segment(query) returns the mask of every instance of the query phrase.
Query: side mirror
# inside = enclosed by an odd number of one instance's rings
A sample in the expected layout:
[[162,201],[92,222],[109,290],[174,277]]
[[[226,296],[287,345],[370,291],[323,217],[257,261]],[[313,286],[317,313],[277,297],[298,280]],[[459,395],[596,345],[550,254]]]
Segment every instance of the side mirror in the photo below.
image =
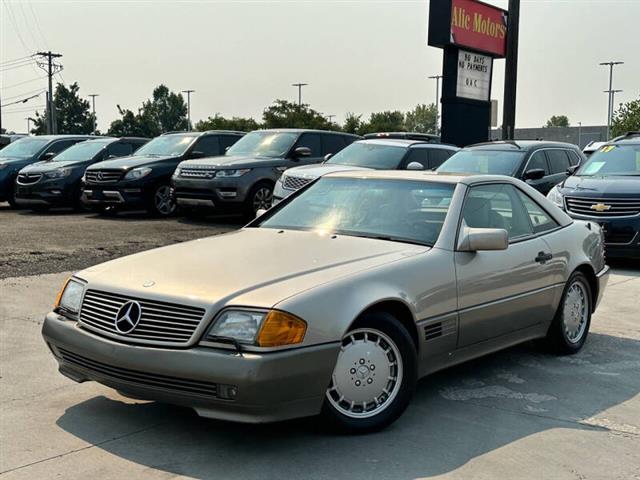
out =
[[408,164],[406,168],[408,170],[424,170],[424,166],[421,163],[414,161]]
[[48,161],[52,159],[52,158],[56,156],[56,153],[52,152],[47,152],[40,156],[40,160],[43,161]]
[[107,156],[106,160],[109,160],[113,159],[118,158],[118,156],[113,154],[111,154]]
[[334,154],[333,153],[329,153],[324,156],[324,162],[328,161]]
[[310,148],[306,147],[296,147],[293,152],[293,158],[305,157],[309,157],[312,153]]
[[545,175],[545,171],[542,169],[532,169],[526,171],[523,176],[524,181],[525,180],[537,180],[542,179]]
[[206,157],[206,155],[204,152],[200,151],[193,151],[189,156],[189,158],[193,159],[197,159]]
[[259,209],[256,211],[256,215],[255,218],[258,218],[266,213],[268,211],[265,209]]
[[470,252],[481,251],[507,250],[509,244],[507,231],[504,229],[482,228],[476,228],[464,227],[462,231],[458,244],[458,250]]
[[580,165],[574,165],[572,166],[568,167],[566,171],[568,175],[572,175],[578,170],[579,166]]

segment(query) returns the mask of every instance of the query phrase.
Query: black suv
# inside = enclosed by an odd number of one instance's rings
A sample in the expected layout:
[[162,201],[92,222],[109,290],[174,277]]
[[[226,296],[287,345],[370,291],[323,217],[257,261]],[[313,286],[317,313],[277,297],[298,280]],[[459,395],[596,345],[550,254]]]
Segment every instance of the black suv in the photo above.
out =
[[360,137],[354,135],[329,131],[294,129],[274,129],[250,132],[229,150],[223,157],[186,161],[179,165],[173,177],[173,184],[178,205],[187,212],[198,208],[238,210],[252,216],[260,209],[270,208],[274,185],[284,170],[291,167],[322,162],[325,157],[336,153]]
[[592,221],[601,225],[605,236],[606,252],[608,257],[623,257],[640,259],[640,133],[630,133],[603,145],[571,176],[550,191],[547,198],[563,209],[573,218]]
[[499,141],[476,144],[464,148],[450,158],[438,168],[437,172],[505,175],[521,179],[545,195],[556,185],[566,179],[574,168],[586,160],[584,154],[574,144],[556,142],[524,140]]
[[16,206],[14,195],[15,181],[19,171],[26,166],[36,162],[50,159],[67,148],[79,142],[96,138],[95,136],[81,135],[46,135],[27,137],[14,141],[0,151],[0,202],[8,201],[12,206]]
[[132,155],[114,160],[103,161],[90,166],[85,172],[82,201],[101,212],[116,212],[121,209],[136,209],[143,208],[156,215],[165,216],[173,214],[176,207],[170,188],[170,179],[177,165],[183,160],[221,155],[239,139],[243,136],[245,132],[225,131],[209,131],[205,132],[177,132],[164,134],[150,141]]
[[68,148],[49,160],[34,163],[20,170],[16,181],[15,194],[15,200],[19,205],[30,207],[35,210],[42,210],[54,206],[68,206],[81,207],[81,180],[87,167],[98,162],[114,158],[130,155],[147,142],[149,139],[128,137],[118,138],[103,137],[98,139],[80,142]]

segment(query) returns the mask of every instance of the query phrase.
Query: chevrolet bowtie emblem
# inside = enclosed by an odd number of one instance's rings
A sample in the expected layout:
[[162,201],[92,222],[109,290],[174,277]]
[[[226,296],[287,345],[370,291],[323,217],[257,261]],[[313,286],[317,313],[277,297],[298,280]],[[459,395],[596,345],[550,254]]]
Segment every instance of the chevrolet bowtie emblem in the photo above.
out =
[[607,211],[611,209],[611,205],[609,205],[601,203],[597,203],[590,206],[590,209],[598,212],[602,212]]

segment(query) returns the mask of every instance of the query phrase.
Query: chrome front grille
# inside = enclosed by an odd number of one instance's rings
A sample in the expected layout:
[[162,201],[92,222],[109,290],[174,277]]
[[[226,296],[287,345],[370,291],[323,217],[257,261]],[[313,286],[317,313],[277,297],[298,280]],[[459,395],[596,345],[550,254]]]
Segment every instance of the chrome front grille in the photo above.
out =
[[180,176],[187,178],[213,178],[216,171],[214,167],[202,166],[191,166],[187,167],[180,167]]
[[[206,311],[202,308],[194,307],[137,298],[90,289],[85,294],[79,316],[80,325],[94,332],[108,335],[129,343],[138,343],[172,345],[184,345],[190,340],[201,321]],[[115,322],[119,309],[129,301],[136,301],[140,304],[141,310],[140,321],[130,333],[122,334],[116,328]]]
[[115,183],[120,180],[123,172],[120,170],[87,170],[85,174],[86,183],[91,184],[104,184]]
[[190,379],[186,379],[175,377],[150,373],[127,369],[106,364],[86,357],[59,347],[57,348],[63,360],[68,364],[76,368],[83,370],[93,377],[99,377],[98,379],[112,380],[150,388],[175,391],[183,393],[213,397],[217,397],[217,384],[213,383]]
[[625,199],[611,198],[607,199],[578,197],[565,197],[567,211],[574,213],[594,217],[623,217],[634,216],[640,214],[640,198],[632,199],[633,198]]
[[303,187],[313,180],[312,178],[305,178],[287,175],[285,175],[283,185],[285,189],[293,190],[297,190]]
[[29,174],[30,173],[22,174],[22,173],[18,175],[17,179],[17,183],[23,185],[31,185],[37,183],[42,178],[42,174],[37,173]]

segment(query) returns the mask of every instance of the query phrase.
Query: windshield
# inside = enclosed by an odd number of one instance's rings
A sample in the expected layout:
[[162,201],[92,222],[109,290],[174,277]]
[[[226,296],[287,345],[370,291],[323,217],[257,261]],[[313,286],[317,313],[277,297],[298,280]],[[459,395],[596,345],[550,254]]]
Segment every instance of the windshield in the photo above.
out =
[[610,175],[625,176],[640,176],[640,145],[605,145],[596,152],[591,155],[581,168],[577,171],[575,175],[580,176],[606,176]]
[[148,155],[155,156],[178,156],[184,154],[187,149],[197,137],[192,135],[168,135],[157,137],[150,141],[140,148],[133,154],[136,156]]
[[397,169],[400,162],[407,150],[404,146],[393,146],[362,142],[356,142],[343,149],[328,160],[326,164],[332,164],[365,167],[375,169]]
[[246,135],[236,142],[226,153],[226,155],[245,155],[275,157],[284,157],[298,137],[298,133],[292,132],[281,132],[255,131]]
[[76,144],[64,150],[53,158],[52,161],[57,162],[90,160],[108,144],[108,142],[100,141],[84,141]]
[[469,149],[457,152],[436,169],[437,172],[456,173],[494,174],[501,175],[513,176],[516,172],[524,156],[524,152],[520,152],[478,149],[474,150]]
[[262,228],[287,229],[341,234],[351,236],[374,238],[433,246],[439,236],[454,190],[454,185],[433,182],[386,179],[352,178],[339,178],[323,177],[313,184],[258,225]]
[[11,143],[0,151],[0,157],[22,157],[20,158],[30,157],[39,152],[49,141],[48,139],[35,138],[29,137],[31,138],[23,138]]

